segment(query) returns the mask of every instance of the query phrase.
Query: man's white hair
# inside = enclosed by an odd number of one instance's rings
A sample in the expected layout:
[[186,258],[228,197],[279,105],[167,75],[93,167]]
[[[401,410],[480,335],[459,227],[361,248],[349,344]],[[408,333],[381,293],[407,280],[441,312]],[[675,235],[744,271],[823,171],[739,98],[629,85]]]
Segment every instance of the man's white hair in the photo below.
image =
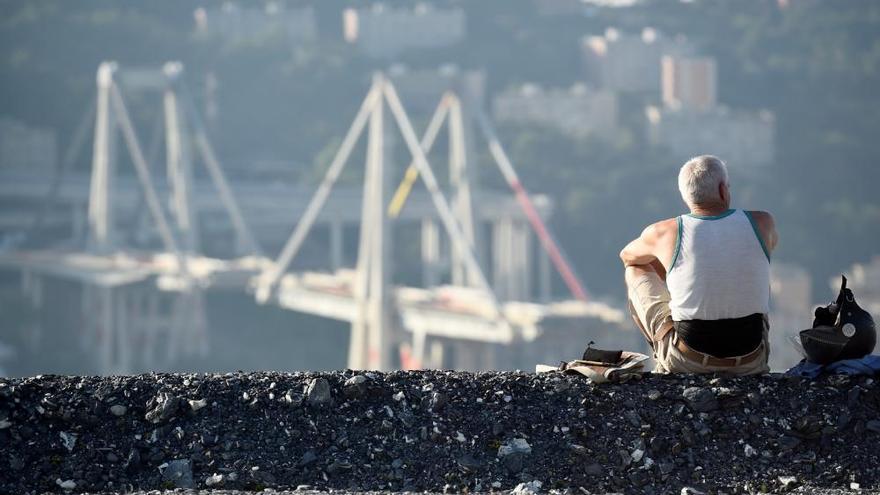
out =
[[717,203],[722,200],[719,191],[720,184],[725,183],[729,184],[726,164],[716,156],[710,155],[701,155],[688,160],[681,168],[678,178],[678,185],[683,200],[689,205],[703,205]]

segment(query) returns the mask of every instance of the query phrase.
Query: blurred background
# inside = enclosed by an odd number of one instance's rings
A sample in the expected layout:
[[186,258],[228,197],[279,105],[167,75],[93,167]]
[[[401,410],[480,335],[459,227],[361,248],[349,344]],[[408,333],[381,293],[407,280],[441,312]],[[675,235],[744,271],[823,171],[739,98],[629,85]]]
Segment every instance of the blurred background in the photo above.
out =
[[813,306],[832,300],[844,272],[863,307],[880,317],[880,4],[871,1],[543,0],[386,2],[320,1],[3,1],[0,8],[0,375],[134,373],[147,371],[316,370],[345,368],[523,369],[577,358],[590,340],[600,347],[648,351],[627,313],[618,251],[648,223],[684,212],[675,182],[678,169],[689,156],[718,154],[730,167],[734,207],[773,211],[782,238],[772,263],[771,366],[781,371],[801,359],[788,339],[811,324]]

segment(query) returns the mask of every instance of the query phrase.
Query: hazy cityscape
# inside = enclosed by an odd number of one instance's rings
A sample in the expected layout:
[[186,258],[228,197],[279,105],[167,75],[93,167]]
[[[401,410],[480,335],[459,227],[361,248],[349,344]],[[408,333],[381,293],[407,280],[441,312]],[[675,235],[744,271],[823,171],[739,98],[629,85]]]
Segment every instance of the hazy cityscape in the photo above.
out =
[[0,306],[0,375],[69,374],[128,374],[149,371],[318,370],[352,368],[399,369],[524,370],[577,358],[590,341],[603,348],[648,352],[627,311],[619,250],[649,223],[685,212],[676,184],[676,172],[689,157],[710,153],[728,162],[734,207],[773,211],[781,238],[771,264],[771,369],[784,371],[802,358],[791,338],[812,323],[814,307],[832,299],[844,273],[863,308],[880,316],[880,139],[880,5],[869,1],[766,0],[745,2],[652,0],[612,1],[553,0],[392,2],[217,1],[74,2],[4,2],[0,31]]

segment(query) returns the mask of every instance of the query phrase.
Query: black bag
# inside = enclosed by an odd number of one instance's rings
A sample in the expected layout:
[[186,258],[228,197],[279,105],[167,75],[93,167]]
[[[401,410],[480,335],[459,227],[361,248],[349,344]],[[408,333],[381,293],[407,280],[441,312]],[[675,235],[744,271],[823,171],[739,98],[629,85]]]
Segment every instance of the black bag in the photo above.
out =
[[829,364],[835,361],[847,359],[859,359],[872,352],[876,344],[876,332],[875,323],[871,315],[857,304],[851,290],[846,287],[847,281],[846,277],[842,276],[841,287],[837,299],[825,307],[817,307],[814,313],[813,327],[800,332],[801,342],[808,361],[819,364]]

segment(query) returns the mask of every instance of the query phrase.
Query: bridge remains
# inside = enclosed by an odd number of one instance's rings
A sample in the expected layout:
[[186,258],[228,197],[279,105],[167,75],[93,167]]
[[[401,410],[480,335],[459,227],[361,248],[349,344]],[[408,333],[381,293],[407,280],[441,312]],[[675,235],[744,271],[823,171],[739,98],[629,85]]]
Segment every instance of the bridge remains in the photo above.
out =
[[[590,299],[544,223],[550,201],[527,195],[485,115],[464,105],[454,91],[444,94],[420,141],[391,81],[378,73],[322,182],[307,203],[302,185],[292,189],[244,185],[234,194],[186,88],[181,64],[167,63],[161,71],[122,70],[114,63],[103,63],[98,71],[91,178],[88,183],[72,175],[47,185],[23,178],[19,187],[0,181],[0,198],[32,198],[46,194],[57,208],[42,207],[31,230],[58,218],[56,212],[68,210],[72,232],[85,238],[71,248],[5,250],[0,253],[0,266],[21,271],[33,305],[41,306],[40,286],[45,278],[61,278],[85,283],[82,309],[87,328],[84,346],[100,349],[101,369],[108,374],[153,369],[173,360],[177,353],[204,353],[209,348],[203,297],[206,290],[252,291],[258,302],[347,322],[352,325],[347,366],[357,369],[448,367],[476,370],[504,366],[530,367],[536,360],[555,361],[563,350],[627,327],[621,312]],[[162,95],[165,141],[166,180],[158,183],[131,121],[122,91],[158,91]],[[421,229],[422,287],[395,284],[393,228],[414,223]],[[514,193],[513,199],[492,191],[478,191],[473,176],[474,163],[464,131],[475,122],[485,137],[490,153]],[[328,228],[330,271],[292,271],[308,235],[317,224]],[[362,133],[367,135],[363,191],[335,186]],[[449,140],[449,191],[445,191],[427,158],[445,123]],[[393,147],[400,137],[413,159],[397,192],[391,196]],[[295,227],[275,260],[266,259],[260,240],[270,231],[273,237],[296,217]],[[550,303],[550,264],[556,268],[575,299]],[[353,223],[360,227],[355,267],[345,267],[344,231]],[[121,134],[138,182],[117,175],[117,142]],[[203,254],[217,244],[207,238],[231,234],[233,250],[220,258]],[[538,262],[539,302],[530,302],[534,258]],[[195,155],[205,167],[210,183],[199,183],[194,175]],[[125,235],[126,220],[137,219],[139,235]],[[545,253],[533,253],[533,231]],[[488,243],[480,225],[491,224]],[[86,203],[87,216],[75,213]],[[420,178],[426,190],[413,189]],[[628,333],[635,346],[638,334]]]

